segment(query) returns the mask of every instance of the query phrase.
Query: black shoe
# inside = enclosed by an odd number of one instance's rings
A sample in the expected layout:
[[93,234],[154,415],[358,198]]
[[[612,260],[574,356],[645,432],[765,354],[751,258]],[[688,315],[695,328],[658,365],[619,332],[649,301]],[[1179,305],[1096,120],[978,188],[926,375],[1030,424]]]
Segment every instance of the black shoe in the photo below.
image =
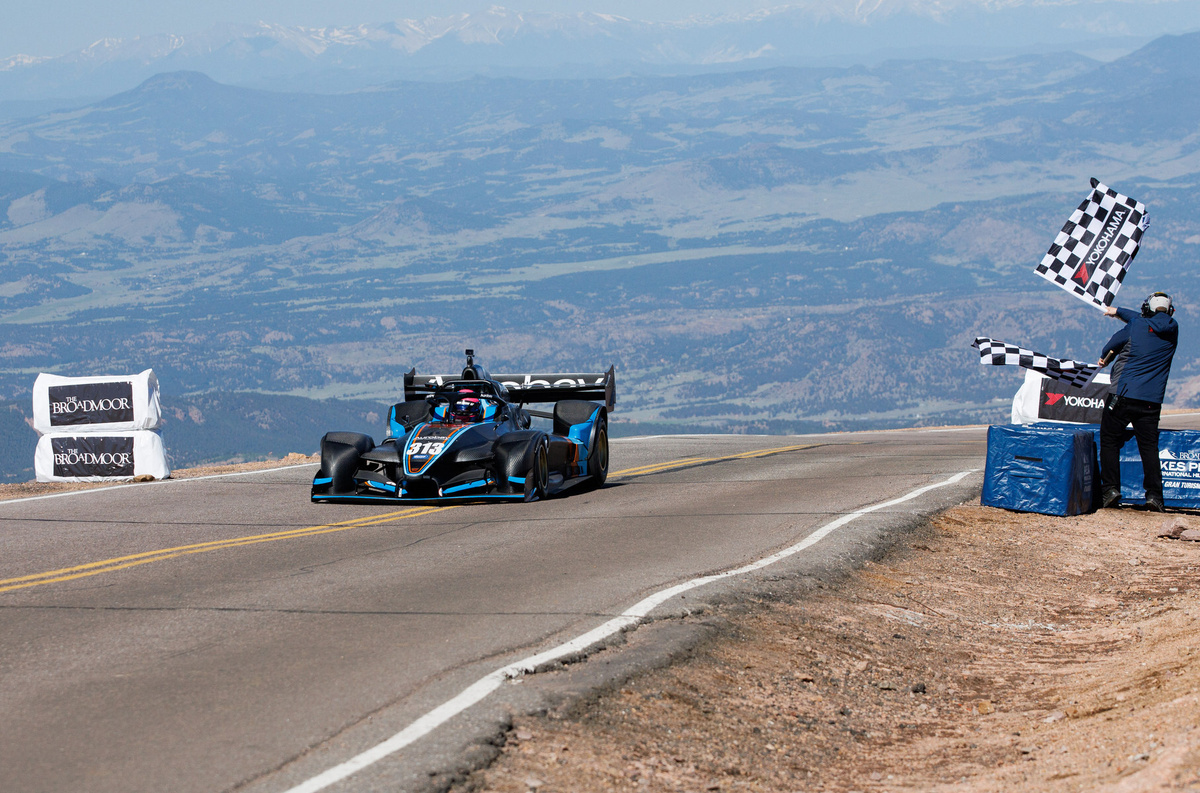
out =
[[1118,506],[1121,498],[1121,491],[1115,487],[1104,490],[1101,501],[1101,508],[1110,508]]
[[1158,496],[1150,495],[1152,496],[1147,496],[1144,509],[1148,511],[1161,513],[1165,512],[1165,507],[1162,498]]

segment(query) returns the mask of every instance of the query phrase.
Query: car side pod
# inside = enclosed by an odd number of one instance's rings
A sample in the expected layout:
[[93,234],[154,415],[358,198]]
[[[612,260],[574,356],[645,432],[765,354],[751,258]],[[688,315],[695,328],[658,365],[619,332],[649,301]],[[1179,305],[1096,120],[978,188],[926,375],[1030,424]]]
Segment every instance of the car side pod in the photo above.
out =
[[607,410],[604,405],[582,400],[561,400],[555,403],[553,414],[554,430],[556,434],[567,437],[582,447],[586,456],[581,464],[580,473],[588,478],[586,486],[591,490],[600,487],[606,482],[608,466],[608,455]]
[[374,440],[365,434],[349,432],[330,432],[323,436],[321,442],[321,464],[314,477],[311,494],[314,499],[318,497],[351,496],[356,494],[356,484],[354,479],[360,456],[374,448]]
[[553,415],[553,422],[554,432],[559,435],[574,437],[573,429],[582,425],[586,426],[589,431],[595,423],[597,411],[605,410],[602,405],[589,401],[568,399],[558,401],[554,404]]

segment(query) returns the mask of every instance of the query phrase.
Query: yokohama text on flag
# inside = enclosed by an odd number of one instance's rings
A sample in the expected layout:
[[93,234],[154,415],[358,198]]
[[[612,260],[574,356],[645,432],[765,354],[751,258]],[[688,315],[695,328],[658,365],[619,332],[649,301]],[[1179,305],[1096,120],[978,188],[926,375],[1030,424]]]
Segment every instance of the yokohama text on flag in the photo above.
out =
[[1070,217],[1035,270],[1038,274],[1085,301],[1101,309],[1112,304],[1130,265],[1137,252],[1142,233],[1148,226],[1147,210],[1145,205],[1106,186],[1093,178],[1091,182],[1092,190]]

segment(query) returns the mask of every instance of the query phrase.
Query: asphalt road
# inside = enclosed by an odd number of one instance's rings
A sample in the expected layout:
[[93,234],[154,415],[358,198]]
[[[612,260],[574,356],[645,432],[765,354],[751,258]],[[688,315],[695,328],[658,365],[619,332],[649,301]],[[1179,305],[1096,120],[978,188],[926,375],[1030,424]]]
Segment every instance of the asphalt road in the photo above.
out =
[[[0,505],[0,789],[16,791],[284,791],[378,743],[504,663],[580,635],[653,591],[695,576],[738,566],[795,543],[833,518],[984,465],[984,429],[791,437],[699,436],[617,440],[612,445],[612,478],[603,490],[531,504],[488,504],[439,509],[314,505],[307,500],[312,466],[235,477],[176,481]],[[405,787],[392,763],[421,763],[421,743],[330,788],[358,791]],[[969,498],[981,479],[975,474],[939,498],[923,497],[871,516],[877,522],[943,507],[947,498]],[[818,556],[837,546],[824,540],[803,553]]]

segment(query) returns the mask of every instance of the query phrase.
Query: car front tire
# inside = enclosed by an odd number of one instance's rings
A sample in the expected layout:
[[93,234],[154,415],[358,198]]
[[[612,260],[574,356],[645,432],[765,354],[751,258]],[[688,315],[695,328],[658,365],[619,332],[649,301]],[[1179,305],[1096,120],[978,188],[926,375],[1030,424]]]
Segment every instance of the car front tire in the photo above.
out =
[[524,489],[526,502],[541,500],[546,498],[549,474],[547,441],[543,438],[536,443],[533,453],[530,467],[526,475],[525,487]]

